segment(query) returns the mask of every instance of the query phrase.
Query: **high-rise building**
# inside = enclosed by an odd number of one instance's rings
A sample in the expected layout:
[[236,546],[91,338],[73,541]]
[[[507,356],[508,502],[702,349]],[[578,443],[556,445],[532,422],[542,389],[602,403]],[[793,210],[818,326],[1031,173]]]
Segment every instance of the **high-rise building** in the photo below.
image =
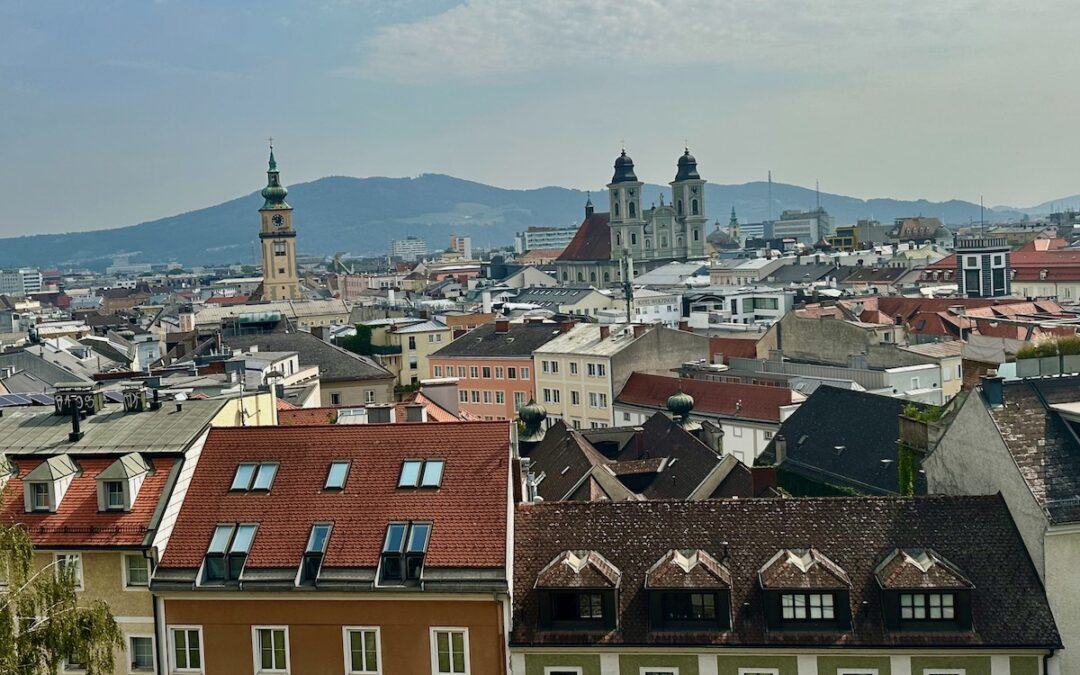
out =
[[472,244],[471,237],[456,235],[450,235],[450,249],[455,252],[460,254],[464,260],[472,260]]
[[285,200],[287,189],[282,185],[271,144],[270,151],[267,186],[261,191],[265,203],[260,209],[261,225],[260,238],[262,249],[263,287],[263,298],[270,300],[293,300],[301,297],[298,277],[296,255],[296,233],[292,224],[292,208]]
[[517,234],[515,238],[515,252],[520,253],[537,249],[563,249],[571,242],[578,230],[578,226],[564,227],[560,228],[552,227],[531,226],[524,231]]
[[43,284],[43,277],[39,270],[31,268],[18,268],[20,269],[0,271],[0,294],[22,296],[41,292]]
[[390,248],[391,256],[408,261],[415,261],[427,255],[428,251],[427,242],[421,238],[409,236],[403,239],[394,240],[390,242]]

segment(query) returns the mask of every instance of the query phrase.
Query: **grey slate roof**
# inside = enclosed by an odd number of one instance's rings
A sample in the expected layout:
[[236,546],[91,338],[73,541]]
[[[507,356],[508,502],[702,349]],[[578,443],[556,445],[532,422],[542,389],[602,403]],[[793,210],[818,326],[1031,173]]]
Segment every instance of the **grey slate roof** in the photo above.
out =
[[527,303],[555,307],[568,304],[575,304],[597,290],[587,287],[531,287],[522,289],[511,301],[515,303]]
[[[903,408],[912,403],[907,400],[830,386],[819,386],[782,425],[779,432],[785,438],[787,459],[782,466],[783,471],[798,474],[816,482],[851,488],[860,493],[894,495],[899,493],[898,460],[899,415]],[[775,460],[775,437],[754,463],[760,466],[773,464]]]
[[393,375],[369,357],[358,355],[326,342],[309,333],[302,332],[274,333],[256,335],[232,336],[223,338],[226,345],[235,350],[249,351],[253,345],[260,350],[286,352],[297,352],[301,367],[314,366],[319,367],[321,381],[332,381],[393,379]]
[[1080,522],[1080,446],[1075,435],[1080,426],[1069,422],[1042,403],[1053,405],[1080,401],[1080,376],[1008,382],[1004,384],[1005,407],[989,410],[1015,460],[1020,472],[1036,499],[1054,522]]
[[225,404],[225,400],[189,400],[183,402],[181,411],[177,413],[175,402],[164,402],[159,410],[136,413],[125,413],[121,404],[106,403],[102,412],[87,417],[80,422],[84,437],[75,443],[68,440],[71,429],[70,417],[55,415],[52,410],[35,407],[6,409],[0,419],[0,449],[11,455],[31,454],[68,453],[73,455],[104,453],[110,454],[138,452],[144,455],[182,453],[208,426]]
[[[860,648],[1057,648],[1061,641],[1040,580],[1001,495],[977,497],[738,499],[696,501],[548,502],[518,505],[515,515],[512,646],[628,646],[666,648],[677,646]],[[895,548],[928,548],[952,563],[976,586],[971,593],[973,631],[891,632],[885,629],[883,599],[874,570]],[[814,548],[839,566],[852,581],[849,600],[852,617],[851,631],[767,631],[764,615],[765,604],[757,571],[780,550]],[[703,550],[730,570],[732,629],[725,632],[650,632],[646,575],[651,567],[672,550]],[[540,571],[563,551],[593,550],[622,573],[617,599],[618,627],[609,631],[547,632],[538,629],[540,593],[534,588]]]
[[486,324],[469,332],[433,353],[430,358],[458,357],[481,358],[529,358],[536,348],[544,344],[559,334],[559,325],[552,323],[526,323],[524,324],[510,324],[508,332],[501,334],[496,333],[496,324]]

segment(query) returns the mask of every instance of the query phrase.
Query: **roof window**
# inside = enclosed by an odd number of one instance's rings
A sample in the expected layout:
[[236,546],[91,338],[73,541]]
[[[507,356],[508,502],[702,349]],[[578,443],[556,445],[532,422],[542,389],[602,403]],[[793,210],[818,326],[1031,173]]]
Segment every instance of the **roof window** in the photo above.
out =
[[145,478],[152,470],[151,464],[138,453],[131,453],[119,458],[96,476],[98,504],[98,511],[116,511],[125,512],[130,511]]
[[271,487],[278,468],[278,463],[241,463],[237,468],[230,490],[239,491],[268,491]]
[[384,584],[411,584],[419,582],[432,525],[426,522],[395,522],[388,525],[387,532],[382,553],[380,582]]
[[340,461],[333,461],[330,465],[325,485],[325,489],[330,490],[343,490],[349,471],[351,462],[344,460]]
[[398,487],[439,488],[441,484],[445,463],[444,459],[428,459],[424,460],[407,460],[403,463],[401,473],[399,478]]
[[205,565],[205,580],[210,581],[238,581],[243,570],[245,562],[257,529],[256,524],[221,524],[216,527],[206,554]]
[[69,486],[79,471],[79,467],[68,454],[52,456],[43,461],[23,478],[24,488],[24,506],[26,512],[56,512]]
[[327,523],[315,523],[312,528],[304,555],[300,579],[301,583],[313,583],[317,578],[327,547],[333,524]]

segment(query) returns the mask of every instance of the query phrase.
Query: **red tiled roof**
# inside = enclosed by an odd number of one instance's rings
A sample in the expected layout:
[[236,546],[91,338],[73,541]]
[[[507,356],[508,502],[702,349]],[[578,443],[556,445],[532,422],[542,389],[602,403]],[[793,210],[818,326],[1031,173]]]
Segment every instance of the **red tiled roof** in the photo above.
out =
[[427,397],[421,392],[417,392],[412,400],[416,403],[422,403],[427,407],[428,421],[439,422],[457,422],[462,420]]
[[750,419],[780,421],[780,406],[792,404],[792,391],[786,388],[691,379],[633,372],[617,398],[619,402],[666,409],[668,397],[680,390],[694,398],[694,412],[714,414]]
[[[342,408],[348,408],[352,406],[336,406],[305,408],[294,407],[288,408],[278,407],[278,424],[282,426],[305,426],[335,424],[337,417],[337,411]],[[411,402],[423,404],[427,411],[427,422],[458,422],[462,420],[421,394],[417,393]],[[406,420],[406,402],[400,402],[395,405],[395,420],[402,423]]]
[[288,401],[284,399],[278,398],[276,401],[276,408],[278,411],[289,410],[297,409],[298,407]]
[[[87,548],[125,546],[134,547],[142,545],[173,465],[174,459],[155,457],[152,461],[155,470],[144,478],[131,512],[98,512],[96,476],[111,465],[116,458],[94,459],[75,459],[82,471],[70,484],[55,513],[28,513],[24,512],[23,483],[19,477],[10,478],[3,495],[2,518],[4,523],[20,523],[26,527],[33,544],[38,547],[59,546],[75,546]],[[17,460],[19,476],[25,476],[44,460],[36,458],[32,460]]]
[[[324,567],[376,567],[388,523],[399,520],[425,520],[433,523],[425,567],[500,567],[505,565],[510,435],[507,421],[452,424],[343,425],[339,426],[216,428],[210,431],[161,564],[162,568],[198,568],[217,523],[244,522],[259,524],[246,564],[250,569],[299,566],[313,522],[335,522],[323,563]],[[441,487],[433,490],[396,489],[402,462],[407,458],[443,458],[446,462]],[[268,493],[229,492],[239,462],[279,462],[274,484]],[[352,460],[345,489],[328,494],[323,488],[331,460]]]
[[215,296],[208,298],[204,304],[221,305],[236,305],[246,303],[250,301],[250,296],[244,295],[238,295],[234,296]]
[[731,338],[725,337],[709,336],[709,350],[710,356],[720,353],[723,357],[723,362],[728,364],[731,357],[746,358],[757,358],[757,352],[756,346],[759,336],[752,338]]
[[583,221],[574,237],[557,259],[559,261],[580,261],[609,260],[611,255],[611,244],[609,222],[609,213],[595,213]]

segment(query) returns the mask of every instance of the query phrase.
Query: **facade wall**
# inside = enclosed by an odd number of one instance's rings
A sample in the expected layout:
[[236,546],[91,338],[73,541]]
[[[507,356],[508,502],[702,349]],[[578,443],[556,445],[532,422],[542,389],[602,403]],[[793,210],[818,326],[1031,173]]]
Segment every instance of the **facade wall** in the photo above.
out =
[[320,382],[319,398],[321,406],[360,406],[372,403],[393,403],[395,399],[394,391],[395,379],[384,379],[382,380],[352,380],[330,381],[324,380]]
[[633,372],[643,372],[667,375],[684,363],[709,358],[709,338],[704,335],[666,328],[655,328],[647,332],[612,357],[612,388],[615,395],[619,393]]
[[517,649],[512,650],[511,675],[550,675],[551,671],[575,672],[580,669],[580,675],[642,675],[652,669],[684,675],[743,675],[765,673],[772,675],[847,675],[867,673],[879,675],[1035,675],[1042,672],[1042,656],[1033,652],[998,652],[991,654],[968,651],[915,652],[911,651],[838,650],[822,653],[730,648],[723,653],[696,653],[691,649],[673,650],[666,654],[660,649],[597,652],[592,650],[575,652],[546,652]]
[[242,397],[228,399],[217,414],[211,421],[210,425],[214,427],[259,426],[277,425],[277,413],[274,395],[267,393],[250,394]]
[[[515,420],[517,409],[535,395],[533,384],[533,360],[530,356],[519,358],[469,358],[455,357],[433,358],[429,360],[430,377],[458,377],[459,410],[475,415],[482,419]],[[510,369],[514,369],[514,378],[510,378]],[[473,377],[474,369],[477,377]]]
[[393,332],[387,333],[386,338],[389,344],[401,347],[400,363],[398,373],[398,381],[401,386],[408,386],[428,377],[430,372],[429,359],[430,355],[447,344],[452,340],[452,334],[448,328],[438,330],[409,332],[404,334]]
[[1080,523],[1051,527],[1046,533],[1044,543],[1044,582],[1046,593],[1065,647],[1060,656],[1061,673],[1080,673],[1080,581],[1077,574],[1077,562],[1080,558]]
[[[612,426],[614,422],[613,404],[615,392],[612,387],[612,362],[609,357],[571,354],[537,353],[534,358],[535,387],[536,399],[547,411],[549,420],[562,419],[570,426],[587,429]],[[590,363],[597,373],[602,365],[604,375],[588,375]],[[544,372],[544,361],[558,364],[556,373],[554,367],[549,365],[548,372]],[[590,404],[594,399],[597,405]]]
[[431,647],[431,627],[468,628],[469,673],[480,675],[504,673],[506,668],[503,627],[502,604],[490,598],[471,601],[462,599],[435,600],[400,597],[389,599],[363,599],[319,594],[309,599],[289,599],[287,595],[265,596],[261,599],[191,598],[166,597],[164,604],[164,622],[166,626],[199,626],[203,635],[204,675],[237,675],[257,672],[254,661],[253,626],[288,627],[289,673],[300,675],[340,675],[346,672],[343,626],[379,627],[382,673],[420,675],[432,672]]

